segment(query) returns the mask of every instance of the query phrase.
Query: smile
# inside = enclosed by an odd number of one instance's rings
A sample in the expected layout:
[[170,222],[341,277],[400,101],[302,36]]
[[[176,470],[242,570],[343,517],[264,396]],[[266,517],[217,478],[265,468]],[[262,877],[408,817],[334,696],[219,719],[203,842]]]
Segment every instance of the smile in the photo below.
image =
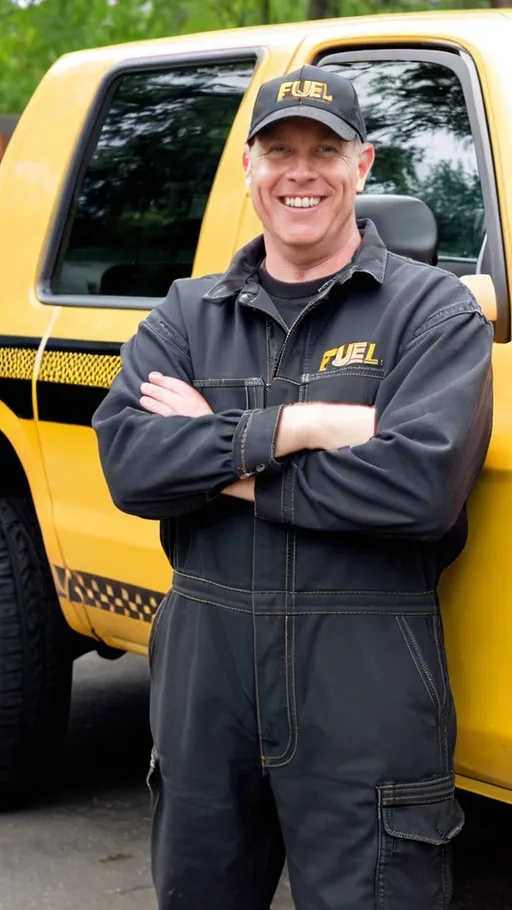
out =
[[311,196],[306,197],[294,196],[287,196],[285,197],[280,197],[280,201],[287,207],[292,208],[315,208],[322,202],[325,197]]

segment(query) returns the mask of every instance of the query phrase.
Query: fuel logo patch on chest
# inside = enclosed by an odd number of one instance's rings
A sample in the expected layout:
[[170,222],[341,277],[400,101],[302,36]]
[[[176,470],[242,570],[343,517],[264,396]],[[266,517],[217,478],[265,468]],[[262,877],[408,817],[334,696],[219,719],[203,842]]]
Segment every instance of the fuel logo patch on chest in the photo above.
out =
[[320,364],[319,371],[325,371],[329,366],[334,368],[356,364],[363,364],[370,367],[382,367],[382,362],[376,355],[376,343],[363,341],[344,343],[337,348],[330,349],[324,353]]

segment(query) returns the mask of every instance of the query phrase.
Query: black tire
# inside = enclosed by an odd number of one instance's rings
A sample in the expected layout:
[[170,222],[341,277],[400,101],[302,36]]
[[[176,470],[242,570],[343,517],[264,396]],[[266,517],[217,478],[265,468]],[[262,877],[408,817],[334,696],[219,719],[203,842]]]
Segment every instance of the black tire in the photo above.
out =
[[0,810],[20,807],[28,804],[53,781],[64,742],[69,713],[73,666],[70,630],[61,611],[34,509],[30,500],[22,498],[0,498]]

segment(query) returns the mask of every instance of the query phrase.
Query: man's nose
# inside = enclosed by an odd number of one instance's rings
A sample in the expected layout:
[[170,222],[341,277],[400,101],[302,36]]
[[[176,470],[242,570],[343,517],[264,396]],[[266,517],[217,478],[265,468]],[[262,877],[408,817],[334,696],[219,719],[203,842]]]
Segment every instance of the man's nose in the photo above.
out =
[[288,173],[289,178],[297,182],[306,182],[315,178],[316,174],[312,161],[309,155],[303,154],[296,154],[290,162]]

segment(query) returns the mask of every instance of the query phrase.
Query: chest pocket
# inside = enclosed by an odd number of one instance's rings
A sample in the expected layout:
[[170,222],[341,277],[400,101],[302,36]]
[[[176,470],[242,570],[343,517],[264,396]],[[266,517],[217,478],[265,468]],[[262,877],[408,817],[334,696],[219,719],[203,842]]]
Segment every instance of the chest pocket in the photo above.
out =
[[368,369],[363,366],[352,365],[344,368],[332,369],[316,373],[306,374],[301,377],[299,396],[299,401],[315,401],[358,404],[374,406],[379,387],[384,375],[384,370],[377,368]]
[[260,377],[253,377],[249,378],[223,378],[201,379],[194,380],[194,386],[208,402],[214,413],[233,409],[240,410],[248,410],[264,407],[265,395],[265,381]]

